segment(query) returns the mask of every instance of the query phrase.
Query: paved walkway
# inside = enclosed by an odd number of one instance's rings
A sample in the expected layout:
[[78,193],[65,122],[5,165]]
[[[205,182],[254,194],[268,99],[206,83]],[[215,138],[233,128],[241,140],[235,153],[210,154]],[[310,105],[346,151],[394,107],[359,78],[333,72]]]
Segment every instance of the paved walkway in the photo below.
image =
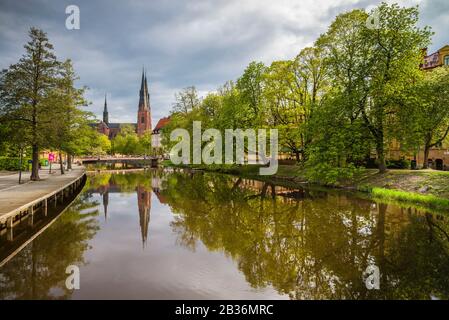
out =
[[45,198],[45,196],[58,190],[81,176],[84,172],[84,167],[74,165],[73,170],[63,175],[60,174],[58,166],[52,166],[52,174],[48,174],[48,169],[44,169],[40,170],[39,175],[42,180],[38,181],[29,181],[30,173],[28,172],[22,173],[22,184],[18,185],[18,173],[0,176],[0,218],[21,207],[40,198]]

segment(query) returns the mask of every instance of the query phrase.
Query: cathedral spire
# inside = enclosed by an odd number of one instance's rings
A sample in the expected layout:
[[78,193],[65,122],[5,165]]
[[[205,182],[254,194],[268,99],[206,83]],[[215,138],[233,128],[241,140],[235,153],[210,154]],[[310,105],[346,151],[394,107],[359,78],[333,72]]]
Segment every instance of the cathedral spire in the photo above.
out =
[[142,71],[141,86],[140,91],[141,93],[144,89],[145,73],[145,70],[143,66]]
[[108,124],[108,116],[107,101],[106,92],[105,94],[105,100],[104,104],[103,117],[103,122],[107,124]]
[[145,69],[143,67],[142,73],[141,86],[140,90],[139,103],[139,110],[148,109],[149,109],[149,98],[147,82]]
[[141,86],[139,94],[139,101],[137,117],[137,133],[140,137],[146,132],[151,131],[151,117],[150,98],[147,81],[146,71],[143,67],[142,74]]
[[145,71],[145,85],[144,90],[145,88],[146,97],[148,105],[149,108],[149,101],[150,97],[149,96],[149,92],[147,83],[147,79],[146,70]]

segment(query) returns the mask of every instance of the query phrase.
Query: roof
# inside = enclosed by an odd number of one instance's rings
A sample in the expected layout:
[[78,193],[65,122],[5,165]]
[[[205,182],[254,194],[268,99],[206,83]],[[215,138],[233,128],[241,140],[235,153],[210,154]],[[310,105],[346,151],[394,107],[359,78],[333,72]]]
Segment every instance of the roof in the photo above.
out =
[[159,120],[154,129],[153,132],[156,133],[158,132],[170,122],[170,117],[164,117]]
[[131,126],[135,127],[138,125],[135,123],[108,123],[109,128],[121,128],[125,126]]
[[89,126],[93,128],[95,128],[99,126],[97,125],[103,124],[107,126],[108,128],[113,129],[119,129],[124,127],[127,126],[137,127],[137,124],[135,123],[106,123],[102,121],[97,121],[99,122],[94,122],[88,123]]

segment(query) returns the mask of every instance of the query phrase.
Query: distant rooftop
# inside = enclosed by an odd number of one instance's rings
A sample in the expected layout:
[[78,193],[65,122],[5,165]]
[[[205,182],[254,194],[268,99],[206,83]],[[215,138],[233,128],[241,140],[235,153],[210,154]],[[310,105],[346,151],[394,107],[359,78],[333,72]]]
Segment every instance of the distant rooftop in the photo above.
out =
[[159,133],[160,130],[167,125],[170,121],[170,117],[162,117],[158,122],[153,131],[153,133]]
[[108,123],[108,127],[111,128],[123,128],[125,126],[129,126],[136,127],[137,124],[135,123]]

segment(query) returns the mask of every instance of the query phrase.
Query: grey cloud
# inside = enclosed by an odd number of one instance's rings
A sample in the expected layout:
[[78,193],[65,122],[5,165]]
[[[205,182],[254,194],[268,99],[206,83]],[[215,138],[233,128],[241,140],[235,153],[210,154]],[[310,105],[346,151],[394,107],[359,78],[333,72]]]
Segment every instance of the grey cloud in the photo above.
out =
[[[151,98],[153,123],[170,111],[175,91],[190,85],[196,85],[200,93],[216,89],[226,81],[237,78],[251,60],[260,60],[268,64],[273,60],[292,58],[305,46],[311,44],[324,31],[338,13],[355,8],[365,8],[380,2],[369,0],[343,0],[333,1],[317,0],[263,1],[211,0],[185,1],[181,0],[159,1],[45,1],[20,1],[0,0],[0,68],[6,67],[17,60],[23,52],[23,45],[27,40],[27,32],[30,26],[41,27],[47,32],[58,56],[72,59],[80,78],[79,85],[87,85],[90,89],[87,96],[92,102],[89,110],[101,116],[105,92],[107,92],[111,121],[134,121],[138,100],[138,94],[142,64],[147,67]],[[424,0],[422,4],[422,23],[432,25],[437,34],[434,43],[435,48],[441,47],[446,41],[444,31],[448,29],[448,5],[446,0]],[[69,31],[65,27],[65,7],[70,4],[79,5],[81,13],[81,29]],[[414,0],[404,0],[404,3],[416,4]]]

